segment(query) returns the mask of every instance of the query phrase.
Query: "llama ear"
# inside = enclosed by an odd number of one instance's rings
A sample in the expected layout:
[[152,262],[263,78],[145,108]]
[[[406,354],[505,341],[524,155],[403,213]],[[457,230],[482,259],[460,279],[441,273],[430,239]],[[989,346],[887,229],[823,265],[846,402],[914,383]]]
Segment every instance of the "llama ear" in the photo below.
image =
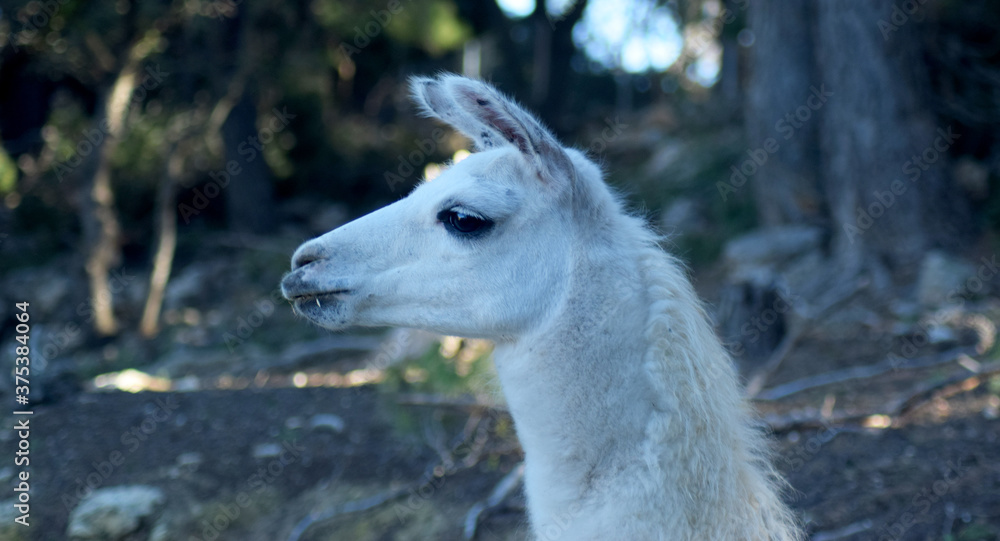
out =
[[489,84],[455,75],[445,74],[435,78],[415,77],[411,79],[411,90],[415,100],[420,106],[425,115],[437,118],[449,124],[474,141],[478,151],[507,145],[515,147],[537,171],[540,179],[545,182],[566,182],[572,184],[575,180],[575,170],[567,154],[552,134],[541,125],[532,115],[504,96]]

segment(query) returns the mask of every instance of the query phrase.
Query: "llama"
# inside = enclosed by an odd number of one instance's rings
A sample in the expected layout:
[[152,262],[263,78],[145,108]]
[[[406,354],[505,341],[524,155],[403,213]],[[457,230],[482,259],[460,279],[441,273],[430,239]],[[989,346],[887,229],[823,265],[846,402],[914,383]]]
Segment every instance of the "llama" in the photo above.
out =
[[766,443],[742,394],[732,363],[714,332],[681,265],[659,248],[657,238],[639,218],[629,215],[603,180],[600,169],[581,152],[564,147],[534,118],[487,83],[445,74],[410,80],[413,95],[425,114],[446,122],[474,141],[477,151],[399,201],[302,244],[292,256],[292,271],[282,280],[282,290],[296,312],[322,327],[337,330],[350,326],[400,326],[495,341],[495,366],[525,454],[525,485],[531,529],[536,540],[692,540],[793,540],[801,538],[792,515],[778,497],[783,483],[769,462]]

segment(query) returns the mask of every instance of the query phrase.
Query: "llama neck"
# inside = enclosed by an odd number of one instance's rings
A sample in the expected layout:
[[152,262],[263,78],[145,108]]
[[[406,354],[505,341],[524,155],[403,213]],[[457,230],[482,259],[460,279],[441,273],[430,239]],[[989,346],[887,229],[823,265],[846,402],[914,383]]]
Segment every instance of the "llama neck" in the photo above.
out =
[[642,358],[646,348],[641,332],[645,322],[642,291],[623,286],[617,291],[571,292],[560,316],[538,332],[511,344],[497,345],[496,364],[507,401],[514,418],[519,438],[526,453],[528,470],[539,475],[534,476],[546,494],[543,501],[536,497],[534,504],[569,502],[590,490],[608,457],[625,453],[640,442],[649,413],[653,390],[642,374]]
[[[759,437],[751,428],[733,369],[714,335],[684,274],[666,255],[651,246],[636,263],[614,257],[578,270],[559,315],[536,333],[496,348],[497,369],[526,457],[525,486],[535,535],[542,539],[658,538],[666,524],[676,528],[676,539],[718,538],[787,539],[783,534],[763,534],[775,520],[780,528],[786,520],[769,478],[770,468],[760,460]],[[724,526],[711,525],[704,509],[726,509]]]

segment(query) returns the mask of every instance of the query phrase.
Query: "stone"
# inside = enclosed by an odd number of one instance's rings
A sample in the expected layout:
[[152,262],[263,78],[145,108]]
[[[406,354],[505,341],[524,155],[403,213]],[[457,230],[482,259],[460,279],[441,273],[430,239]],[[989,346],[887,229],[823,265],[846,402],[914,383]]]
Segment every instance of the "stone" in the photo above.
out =
[[921,305],[929,307],[941,306],[957,300],[961,297],[965,289],[965,283],[971,277],[975,276],[976,269],[968,262],[940,251],[932,251],[927,253],[922,261],[917,282],[917,300]]
[[822,230],[816,227],[801,225],[786,225],[755,230],[728,241],[723,250],[723,257],[726,264],[731,268],[746,266],[756,266],[775,267],[785,262],[818,249],[822,241]]
[[157,487],[138,485],[128,485],[103,488],[96,490],[76,507],[70,515],[67,536],[73,539],[88,540],[116,541],[140,529],[165,501],[165,494]]
[[312,416],[309,420],[309,427],[312,429],[325,429],[330,430],[335,433],[342,433],[346,427],[346,423],[340,416],[333,414],[326,414],[322,413]]

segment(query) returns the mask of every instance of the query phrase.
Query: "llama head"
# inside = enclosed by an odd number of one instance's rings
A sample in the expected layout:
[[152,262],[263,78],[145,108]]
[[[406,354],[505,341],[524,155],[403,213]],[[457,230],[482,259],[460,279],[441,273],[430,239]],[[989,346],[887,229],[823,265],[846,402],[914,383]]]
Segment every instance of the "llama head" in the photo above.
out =
[[546,317],[560,301],[573,261],[572,254],[582,182],[600,182],[598,169],[579,152],[564,149],[538,121],[486,83],[445,74],[435,79],[415,78],[410,82],[413,95],[425,114],[443,120],[473,140],[478,151],[444,171],[435,181],[422,183],[405,198],[301,245],[292,257],[292,271],[282,280],[282,291],[297,312],[321,326],[335,330],[354,325],[412,327],[461,336],[503,339],[518,335]]

